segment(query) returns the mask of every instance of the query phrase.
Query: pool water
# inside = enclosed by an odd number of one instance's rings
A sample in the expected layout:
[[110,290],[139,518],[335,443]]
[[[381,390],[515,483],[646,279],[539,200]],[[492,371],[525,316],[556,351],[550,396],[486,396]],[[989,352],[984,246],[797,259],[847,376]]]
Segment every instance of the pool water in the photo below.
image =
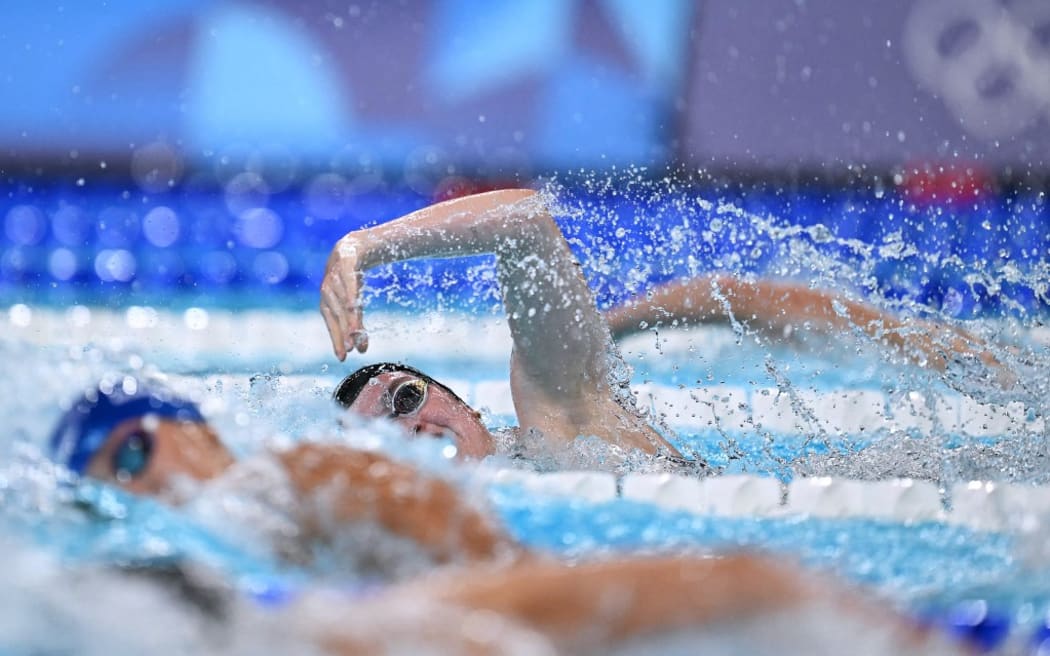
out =
[[[80,335],[51,332],[66,320],[66,310],[36,310],[32,322],[8,333],[3,348],[22,357],[5,359],[7,395],[15,416],[3,448],[16,459],[4,473],[4,519],[24,535],[74,559],[189,556],[204,561],[251,586],[274,577],[309,578],[309,572],[288,572],[269,555],[208,532],[177,512],[111,492],[103,494],[93,520],[69,509],[61,487],[43,475],[25,470],[44,467],[32,454],[44,441],[57,407],[80,385],[108,372],[131,369],[164,371],[173,385],[207,396],[203,409],[234,449],[245,456],[260,449],[260,443],[282,445],[302,437],[331,435],[335,422],[326,398],[346,367],[328,364],[322,322],[311,314],[273,312],[259,316],[212,312],[209,321],[215,332],[197,334],[186,326],[186,313],[157,312],[147,327],[133,327],[136,315],[95,309]],[[522,495],[513,487],[497,485],[489,489],[490,502],[514,534],[526,544],[574,558],[637,550],[749,548],[776,552],[871,585],[904,605],[944,604],[980,593],[1017,609],[1045,604],[1049,588],[1033,590],[1026,582],[1042,565],[1021,560],[1014,535],[931,521],[913,524],[856,517],[727,517],[699,515],[618,498],[595,504],[562,496]],[[413,342],[396,337],[419,328],[410,315],[380,314],[372,319],[374,358],[402,357],[449,381],[470,400],[482,386],[505,380],[509,340],[500,322],[432,317],[422,328],[434,337]],[[678,442],[732,472],[784,475],[783,468],[832,447],[799,435],[782,435],[771,441],[751,427],[698,430],[679,420]],[[819,358],[804,351],[768,351],[759,344],[738,344],[726,328],[703,328],[674,335],[673,339],[704,346],[705,358],[716,357],[719,350],[737,353],[731,362],[717,358],[726,371],[715,386],[727,389],[756,375],[745,362],[760,361],[770,353],[800,372],[799,385],[812,385],[821,370],[839,367],[831,353]],[[643,338],[625,344],[625,352],[641,375],[674,389],[691,367],[705,368],[675,357],[666,337],[659,345]],[[891,368],[884,366],[831,378],[836,390],[848,384],[859,390],[880,389]],[[438,448],[417,443],[408,454],[424,466],[450,471]],[[496,424],[512,419],[499,398],[489,420]],[[106,344],[104,334],[121,322],[126,326],[120,342]],[[659,358],[673,357],[682,364],[675,373],[660,372]],[[473,351],[473,381],[460,379],[467,351]],[[731,462],[718,454],[730,437],[739,451]],[[868,449],[877,447],[878,429],[862,440]],[[436,344],[459,357],[434,356]],[[265,334],[252,334],[263,319],[269,323]],[[345,439],[383,440],[358,433]],[[484,467],[497,468],[511,464],[497,460]],[[244,336],[228,343],[226,332]],[[452,467],[454,477],[472,476]],[[395,440],[393,449],[410,447]]]
[[[861,582],[915,613],[935,613],[969,599],[984,599],[1016,622],[1032,624],[1050,610],[1046,516],[1016,512],[988,529],[935,515],[906,520],[842,512],[832,518],[808,512],[703,513],[640,501],[621,492],[631,467],[613,468],[620,491],[597,501],[520,486],[493,473],[523,463],[499,456],[476,471],[449,463],[440,443],[407,443],[380,425],[341,430],[327,396],[344,373],[365,362],[402,359],[448,383],[498,427],[514,420],[506,385],[510,338],[495,306],[490,265],[482,260],[452,268],[427,264],[393,268],[370,278],[374,288],[391,283],[392,293],[370,295],[369,356],[341,365],[332,358],[322,320],[302,302],[316,286],[322,238],[306,240],[286,221],[287,257],[282,297],[273,300],[250,235],[228,251],[225,263],[259,274],[230,273],[227,288],[207,286],[207,270],[141,279],[97,281],[86,269],[49,286],[48,249],[72,249],[61,232],[13,247],[25,257],[6,260],[4,292],[11,300],[0,347],[6,430],[0,446],[0,522],[12,541],[2,546],[17,559],[39,549],[65,564],[187,559],[203,563],[251,594],[330,581],[333,570],[288,567],[271,552],[197,517],[93,486],[74,492],[40,454],[53,420],[72,394],[105,376],[150,375],[202,400],[204,412],[239,456],[305,439],[332,439],[389,450],[455,479],[488,502],[522,543],[575,560],[621,552],[742,548],[767,551]],[[1036,266],[1014,271],[1000,261],[968,273],[976,247],[971,240],[934,263],[929,252],[908,250],[914,236],[892,231],[867,234],[847,206],[839,235],[828,233],[812,214],[827,215],[833,208],[792,205],[793,222],[775,219],[758,199],[718,205],[679,189],[664,190],[658,212],[641,203],[566,194],[562,221],[604,306],[653,281],[709,269],[810,277],[825,287],[870,292],[885,308],[950,321],[980,317],[966,326],[977,334],[1012,346],[998,355],[1024,373],[1023,384],[1005,394],[964,371],[954,379],[914,367],[865,337],[798,334],[786,345],[729,327],[674,328],[657,326],[620,344],[642,402],[667,425],[676,444],[726,476],[747,475],[774,481],[781,491],[805,474],[862,480],[917,476],[935,487],[944,512],[951,511],[953,486],[975,478],[1043,485],[1050,477],[1045,458],[1046,336],[1038,326],[1048,277]],[[198,228],[172,252],[151,244],[140,253],[141,268],[162,255],[193,263],[217,247]],[[581,456],[523,464],[531,469],[599,467],[604,454],[581,442]],[[837,394],[868,404],[860,419],[826,402]],[[39,600],[43,590],[6,573],[27,601]],[[125,236],[98,235],[110,248],[139,254]],[[908,282],[915,271],[927,271],[925,283]],[[401,213],[396,203],[382,207],[383,216]],[[623,258],[611,245],[636,245]],[[337,575],[353,584],[355,572],[338,571]],[[1030,245],[1003,243],[1007,253]],[[38,205],[63,202],[56,193]],[[597,219],[580,220],[581,207]]]

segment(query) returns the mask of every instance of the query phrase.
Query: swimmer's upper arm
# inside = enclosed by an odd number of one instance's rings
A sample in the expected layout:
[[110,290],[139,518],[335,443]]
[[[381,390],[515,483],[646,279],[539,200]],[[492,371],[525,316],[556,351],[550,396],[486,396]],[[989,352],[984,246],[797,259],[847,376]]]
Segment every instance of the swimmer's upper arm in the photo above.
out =
[[508,244],[498,254],[498,274],[506,313],[513,340],[512,368],[512,388],[520,420],[527,429],[531,414],[547,414],[594,406],[595,402],[608,394],[608,359],[611,337],[577,261],[552,217],[545,208],[535,216],[528,234]]
[[673,447],[647,425],[633,405],[626,379],[614,378],[610,363],[618,356],[607,326],[596,306],[594,297],[568,244],[544,203],[530,211],[526,230],[504,244],[498,254],[498,274],[513,342],[510,382],[515,409],[522,430],[538,429],[548,442],[568,442],[580,436],[592,436],[621,447],[651,452],[661,448],[674,453]]

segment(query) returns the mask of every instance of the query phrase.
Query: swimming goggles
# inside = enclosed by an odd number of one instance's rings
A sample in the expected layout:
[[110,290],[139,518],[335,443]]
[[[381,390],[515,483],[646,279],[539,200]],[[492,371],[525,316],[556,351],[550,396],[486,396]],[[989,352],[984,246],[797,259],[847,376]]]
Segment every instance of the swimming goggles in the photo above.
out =
[[386,403],[390,411],[390,419],[417,414],[427,400],[429,384],[427,380],[420,378],[413,378],[399,384],[386,394]]
[[148,465],[151,458],[154,444],[154,434],[150,431],[140,428],[124,437],[114,452],[111,461],[112,470],[117,479],[121,481],[126,481],[137,477],[143,473]]

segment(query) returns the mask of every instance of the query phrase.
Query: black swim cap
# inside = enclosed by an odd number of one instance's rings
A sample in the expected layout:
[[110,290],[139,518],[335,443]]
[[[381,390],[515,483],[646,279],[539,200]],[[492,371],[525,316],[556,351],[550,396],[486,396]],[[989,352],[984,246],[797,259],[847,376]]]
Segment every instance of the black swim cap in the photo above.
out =
[[446,391],[463,404],[469,406],[454,392],[445,385],[437,381],[421,371],[413,367],[399,363],[386,362],[364,366],[348,375],[342,380],[333,393],[332,397],[339,405],[349,409],[370,380],[385,373],[396,372],[408,373],[421,379]]

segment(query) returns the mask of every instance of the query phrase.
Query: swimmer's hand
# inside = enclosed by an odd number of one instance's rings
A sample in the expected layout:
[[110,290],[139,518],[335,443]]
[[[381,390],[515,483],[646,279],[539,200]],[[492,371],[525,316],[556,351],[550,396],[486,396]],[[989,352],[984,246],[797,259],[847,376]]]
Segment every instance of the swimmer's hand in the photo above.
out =
[[340,361],[345,360],[347,353],[356,350],[362,354],[368,349],[368,335],[363,324],[361,294],[363,283],[363,270],[361,266],[361,244],[351,232],[340,239],[332,250],[327,262],[325,274],[321,286],[321,296],[320,309],[326,324],[335,354]]
[[[362,301],[363,273],[374,267],[420,257],[458,257],[483,253],[505,253],[513,262],[521,262],[529,254],[549,262],[552,258],[551,249],[563,249],[572,263],[571,254],[554,222],[541,206],[520,203],[536,196],[535,191],[524,189],[509,189],[454,199],[421,209],[389,222],[351,232],[339,240],[331,251],[322,283],[320,309],[328,329],[335,354],[342,362],[350,351],[366,352],[368,345],[368,336],[362,321]],[[581,283],[583,292],[588,293],[585,283]],[[578,277],[574,269],[569,272]]]

